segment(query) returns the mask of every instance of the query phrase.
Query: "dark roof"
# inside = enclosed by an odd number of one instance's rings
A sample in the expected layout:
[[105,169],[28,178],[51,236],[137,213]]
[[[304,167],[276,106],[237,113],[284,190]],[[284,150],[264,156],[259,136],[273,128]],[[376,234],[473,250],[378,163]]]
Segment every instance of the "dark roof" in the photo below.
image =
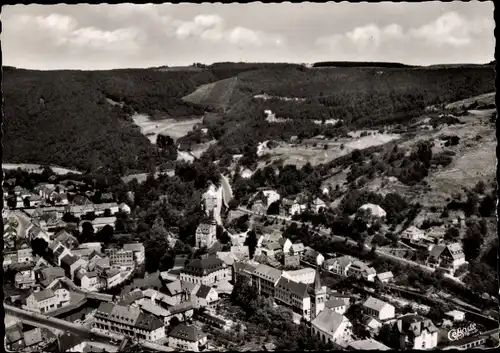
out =
[[169,336],[179,339],[192,342],[196,342],[205,336],[205,334],[200,330],[196,327],[192,325],[179,324],[179,325],[174,328],[171,332]]
[[437,329],[431,320],[422,316],[418,315],[410,314],[399,318],[396,323],[397,328],[400,333],[402,333],[413,336],[413,337],[420,336],[423,330],[427,329],[430,333],[438,331]]
[[212,246],[208,249],[208,253],[210,254],[214,254],[214,253],[222,251],[223,246],[219,241],[215,241]]
[[123,296],[119,304],[127,306],[144,297],[143,292],[138,290],[126,294]]
[[69,267],[75,263],[78,259],[77,257],[73,255],[67,254],[61,260],[61,265],[65,265]]
[[38,302],[40,302],[55,296],[55,293],[50,289],[45,289],[45,290],[37,292],[35,292],[32,294]]
[[308,297],[308,288],[307,284],[302,283],[298,282],[295,282],[284,277],[281,277],[278,281],[276,287],[281,288],[283,288],[288,291],[295,295],[296,295],[300,298],[304,298]]
[[212,288],[208,286],[202,284],[198,290],[196,294],[197,297],[202,298],[206,298]]
[[22,339],[23,338],[21,325],[19,323],[17,324],[12,326],[8,328],[6,328],[5,333],[6,343],[8,344],[12,344]]
[[209,257],[202,259],[197,259],[191,260],[185,268],[184,272],[198,276],[203,275],[209,274],[218,270],[224,267],[224,262],[216,257]]
[[325,307],[328,308],[334,308],[347,305],[343,299],[336,298],[334,298],[329,300],[325,303]]
[[151,331],[164,327],[164,323],[153,315],[146,314],[141,312],[135,323],[135,327],[149,331]]
[[59,347],[59,351],[61,352],[65,352],[83,342],[85,341],[82,337],[74,335],[70,333],[64,333],[58,337]]

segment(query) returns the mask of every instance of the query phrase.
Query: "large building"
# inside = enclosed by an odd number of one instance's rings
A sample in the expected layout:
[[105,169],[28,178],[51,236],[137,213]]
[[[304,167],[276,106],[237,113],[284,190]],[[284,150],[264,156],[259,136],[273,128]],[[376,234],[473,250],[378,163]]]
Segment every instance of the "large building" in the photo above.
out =
[[207,257],[207,258],[191,260],[180,273],[180,277],[181,281],[212,286],[225,281],[231,281],[232,277],[232,269],[229,267],[221,260],[216,257]]
[[131,267],[134,265],[134,253],[132,250],[118,249],[106,249],[105,253],[109,256],[110,265]]
[[94,328],[101,329],[135,338],[155,342],[166,337],[164,322],[151,315],[143,313],[138,307],[117,305],[110,303],[101,303],[95,314]]
[[42,291],[36,292],[31,294],[26,300],[28,310],[40,313],[44,313],[55,310],[69,304],[70,298],[69,292],[65,289],[61,288],[54,291],[51,289],[46,289]]
[[263,264],[259,264],[252,273],[252,285],[256,288],[259,295],[266,295],[274,297],[275,293],[275,287],[283,272],[267,265]]
[[373,317],[379,321],[382,321],[394,318],[395,316],[395,307],[387,302],[381,300],[370,296],[363,304],[363,311],[368,315]]
[[311,332],[312,336],[326,343],[331,342],[344,347],[351,341],[352,324],[350,322],[345,316],[330,309],[324,309],[311,323]]
[[405,349],[426,350],[433,349],[437,346],[438,336],[438,330],[430,319],[414,314],[411,314],[400,317],[393,325],[393,331],[396,335],[391,339],[395,339],[395,343],[398,349]]
[[209,248],[213,245],[216,240],[216,224],[215,220],[211,220],[210,222],[206,223],[201,223],[196,230],[195,236],[196,242],[196,247],[200,248],[204,247]]
[[143,264],[145,260],[145,249],[143,244],[141,243],[131,243],[127,244],[124,244],[123,249],[125,251],[132,251],[135,262],[139,265]]

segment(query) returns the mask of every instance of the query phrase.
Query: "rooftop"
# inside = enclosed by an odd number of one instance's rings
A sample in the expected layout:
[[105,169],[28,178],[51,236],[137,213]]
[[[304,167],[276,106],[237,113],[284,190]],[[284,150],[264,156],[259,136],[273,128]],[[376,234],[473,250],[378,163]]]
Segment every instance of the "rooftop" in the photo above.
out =
[[338,330],[344,318],[344,316],[330,309],[325,309],[320,312],[320,314],[312,321],[312,325],[323,331],[328,333],[333,334]]
[[375,340],[370,338],[371,339],[360,340],[349,343],[349,347],[350,347],[356,350],[389,350],[391,349],[387,346]]
[[203,332],[196,327],[197,326],[183,324],[179,324],[171,331],[170,336],[179,339],[192,342],[197,342],[201,339],[206,336]]
[[370,296],[364,303],[363,306],[374,310],[379,312],[380,311],[386,306],[389,305],[390,307],[390,304],[383,301],[374,297]]

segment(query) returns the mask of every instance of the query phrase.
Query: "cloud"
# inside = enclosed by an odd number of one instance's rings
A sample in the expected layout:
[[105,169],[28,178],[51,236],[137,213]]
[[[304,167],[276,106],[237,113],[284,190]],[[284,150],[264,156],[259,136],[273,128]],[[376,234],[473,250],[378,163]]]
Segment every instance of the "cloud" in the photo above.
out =
[[391,52],[401,51],[418,47],[423,48],[427,46],[447,47],[454,48],[470,45],[477,38],[492,35],[494,23],[491,19],[479,18],[470,19],[453,11],[442,15],[435,20],[418,27],[404,30],[401,25],[395,23],[382,27],[372,24],[357,27],[342,34],[334,34],[330,36],[317,37],[316,44],[321,47],[339,52],[349,52],[366,54],[381,53],[386,50],[387,55]]
[[[205,40],[215,42],[223,42],[239,46],[249,46],[276,45],[280,45],[284,43],[284,39],[282,36],[251,29],[241,26],[237,26],[233,28],[227,28],[226,24],[222,17],[214,14],[203,14],[195,16],[192,21],[184,21],[172,20],[176,28],[175,33],[178,39],[183,40],[195,37]],[[164,20],[172,23],[171,18],[167,19]]]
[[[93,50],[108,51],[115,50],[128,52],[140,49],[136,40],[140,38],[140,32],[134,28],[121,28],[111,31],[103,30],[93,27],[78,27],[77,21],[71,16],[56,14],[51,14],[47,16],[38,16],[34,17],[26,15],[21,15],[14,19],[17,23],[37,31],[42,31],[43,35],[48,36],[49,38],[56,47],[67,46],[72,52],[79,51]],[[8,23],[13,23],[11,19]]]
[[448,45],[456,47],[461,47],[469,44],[473,39],[473,37],[486,31],[492,31],[494,26],[493,20],[481,18],[468,19],[455,12],[449,12],[444,14],[434,21],[418,28],[410,30],[409,34],[415,38],[424,40],[426,43],[439,46],[444,45]]

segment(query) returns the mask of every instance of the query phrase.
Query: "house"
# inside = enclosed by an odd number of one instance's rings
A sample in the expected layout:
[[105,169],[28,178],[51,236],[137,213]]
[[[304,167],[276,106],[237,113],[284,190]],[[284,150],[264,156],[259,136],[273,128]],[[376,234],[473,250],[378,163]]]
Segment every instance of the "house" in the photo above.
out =
[[107,289],[112,288],[121,283],[122,279],[120,270],[113,268],[109,269],[107,269],[101,272],[100,276],[104,279],[106,287]]
[[347,276],[350,267],[355,260],[355,259],[349,256],[344,256],[336,258],[335,258],[324,261],[323,266],[325,269],[339,275],[343,276]]
[[272,190],[265,190],[261,192],[264,194],[267,202],[267,205],[269,205],[276,201],[280,200],[281,196],[276,191]]
[[78,247],[79,245],[78,241],[75,237],[64,230],[61,231],[57,233],[56,233],[54,237],[56,241],[60,242],[64,246],[69,249],[73,249]]
[[363,304],[363,310],[365,314],[372,316],[376,319],[380,321],[391,319],[395,317],[395,307],[392,305],[379,299],[370,296]]
[[202,196],[202,198],[204,209],[206,216],[211,216],[216,208],[218,203],[219,196],[219,192],[216,187],[213,183],[209,182],[209,186],[207,190]]
[[438,331],[437,329],[431,320],[421,316],[413,314],[409,314],[399,318],[393,325],[394,330],[396,334],[396,338],[395,342],[397,345],[398,349],[423,349],[428,350],[433,349],[437,346],[438,340]]
[[405,239],[411,242],[412,243],[418,242],[424,238],[424,231],[423,231],[418,228],[414,226],[410,226],[401,233],[400,237],[401,239]]
[[352,329],[352,325],[348,319],[343,315],[336,312],[330,309],[325,309],[311,322],[311,335],[316,338],[326,343],[330,342],[335,343],[343,347],[345,347],[350,340]]
[[386,271],[388,272],[379,273],[376,277],[379,282],[384,283],[388,283],[393,281],[394,277],[392,272],[390,271]]
[[213,307],[215,303],[217,303],[219,299],[219,297],[217,291],[213,288],[205,285],[201,285],[195,295],[196,295],[196,302],[199,307]]
[[453,322],[460,322],[465,320],[465,313],[461,311],[457,310],[453,310],[448,312],[444,314],[453,319]]
[[261,253],[265,255],[265,256],[272,257],[274,256],[276,252],[280,251],[282,248],[282,246],[278,243],[280,242],[267,242],[264,247],[263,247],[260,249]]
[[5,346],[6,350],[13,351],[20,351],[26,347],[24,340],[24,336],[22,332],[22,323],[18,323],[7,328],[5,328]]
[[354,276],[360,278],[364,278],[365,280],[373,282],[377,273],[373,267],[368,267],[364,262],[357,260],[355,260],[351,265],[349,268],[348,272],[348,276]]
[[448,245],[440,245],[433,247],[431,251],[427,262],[429,266],[436,268],[440,267],[447,270],[452,274],[462,265],[467,263],[461,246],[457,243],[453,243]]
[[139,308],[132,306],[125,306],[102,302],[95,313],[95,319],[93,327],[110,332],[122,334],[132,338],[145,340],[154,342],[165,338],[165,324],[160,320],[154,316],[143,312]]
[[61,261],[61,266],[65,271],[66,276],[72,280],[73,280],[77,270],[81,267],[86,267],[87,263],[86,264],[85,260],[79,258],[73,255],[67,254],[69,255],[64,256]]
[[20,271],[15,274],[15,287],[21,289],[27,289],[31,288],[35,286],[35,272],[31,269],[27,268],[26,270]]
[[363,315],[363,317],[362,321],[365,326],[370,332],[374,334],[378,333],[380,329],[383,325],[380,321],[377,320],[373,317],[369,315]]
[[180,279],[183,281],[211,286],[212,286],[222,281],[230,281],[232,278],[232,273],[231,268],[226,265],[223,261],[215,257],[208,257],[203,259],[193,259],[181,270]]
[[168,339],[168,343],[169,347],[180,350],[198,352],[204,350],[207,346],[207,336],[199,329],[195,325],[178,324],[170,333]]
[[206,223],[202,223],[197,227],[195,235],[196,243],[196,247],[201,248],[203,247],[210,248],[216,240],[216,224],[215,220],[211,220],[210,222]]
[[78,272],[76,276],[77,281],[74,281],[78,284],[79,284],[82,289],[89,291],[98,291],[102,286],[102,282],[97,272],[93,271],[89,271],[85,272]]
[[391,350],[389,347],[375,340],[370,338],[371,339],[368,339],[353,341],[348,345],[347,349],[350,351],[372,350]]
[[280,241],[279,241],[282,246],[283,253],[287,254],[290,253],[292,245],[292,243],[289,239],[285,238],[281,238]]
[[308,246],[304,250],[304,252],[302,256],[302,260],[316,266],[321,266],[325,260],[323,255],[321,254],[317,251]]
[[321,210],[326,208],[327,207],[324,201],[318,198],[317,198],[312,202],[311,206],[312,210],[317,213],[320,213]]
[[122,212],[127,213],[125,214],[130,214],[131,210],[130,206],[129,206],[125,203],[122,202],[118,207],[119,207],[119,211]]
[[41,291],[32,293],[26,300],[27,309],[34,312],[43,313],[54,310],[58,307],[59,303],[59,298],[52,289],[46,289]]
[[264,264],[259,264],[252,273],[252,284],[257,290],[257,294],[261,295],[264,294],[273,297],[274,295],[275,287],[283,272],[279,270]]
[[70,250],[60,243],[56,241],[53,241],[49,246],[49,250],[52,251],[53,256],[52,257],[53,261],[59,266],[61,266],[61,262],[62,258],[69,254],[72,254]]
[[21,264],[24,263],[29,263],[33,262],[34,259],[32,251],[32,248],[25,243],[23,243],[21,247],[17,252],[17,263]]
[[35,327],[35,328],[28,330],[24,332],[23,333],[25,345],[27,347],[32,347],[39,344],[43,342],[42,333],[40,328],[39,327]]
[[80,195],[78,195],[73,198],[72,203],[75,205],[81,206],[86,205],[90,205],[92,204],[88,198],[84,196]]
[[345,301],[343,299],[339,298],[333,298],[325,302],[325,308],[332,310],[340,314],[344,314],[347,310],[347,305]]
[[324,187],[322,190],[322,194],[325,196],[328,196],[330,191],[328,187]]
[[302,243],[294,243],[296,244],[292,244],[290,251],[291,254],[294,255],[298,255],[300,256],[304,253],[305,249],[304,244]]
[[141,243],[130,243],[128,244],[124,244],[123,246],[123,250],[126,251],[132,251],[133,253],[133,257],[135,262],[139,265],[143,264],[145,261],[145,249],[143,244]]
[[46,287],[55,280],[60,278],[64,278],[65,277],[65,273],[63,269],[59,267],[44,267],[46,268],[42,268],[39,270],[35,271],[35,277],[42,285],[42,286]]
[[327,296],[328,299],[339,299],[343,300],[346,305],[349,306],[351,298],[350,295],[341,293],[334,290],[328,289]]
[[282,275],[284,277],[290,280],[301,283],[309,284],[313,284],[315,279],[316,271],[315,269],[308,267],[309,268],[305,268],[293,271],[284,271]]

